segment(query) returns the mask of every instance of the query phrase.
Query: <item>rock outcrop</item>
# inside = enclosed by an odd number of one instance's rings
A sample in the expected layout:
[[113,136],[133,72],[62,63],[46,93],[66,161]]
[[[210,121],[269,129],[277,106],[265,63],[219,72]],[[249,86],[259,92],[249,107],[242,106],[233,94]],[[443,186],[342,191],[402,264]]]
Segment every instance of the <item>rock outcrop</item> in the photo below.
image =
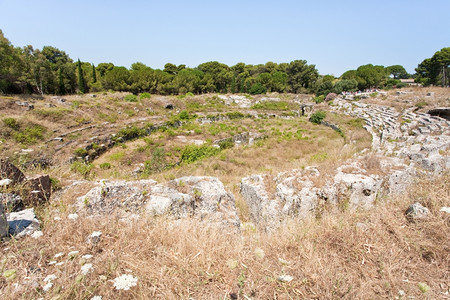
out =
[[84,211],[87,215],[98,215],[115,214],[124,215],[130,213],[145,213],[153,215],[168,215],[174,218],[191,217],[221,223],[238,227],[240,223],[237,215],[234,196],[225,189],[223,183],[214,177],[196,176],[189,176],[176,179],[164,184],[159,184],[153,180],[125,181],[109,181],[103,180],[84,195],[77,198],[77,207],[80,212]]
[[[361,156],[350,159],[330,174],[321,174],[313,167],[281,173],[273,178],[268,175],[252,175],[241,180],[241,193],[248,205],[251,219],[261,228],[268,230],[278,227],[288,215],[300,219],[314,214],[325,204],[342,209],[369,209],[379,196],[402,193],[413,183],[417,173],[421,172],[433,176],[450,170],[450,122],[440,117],[414,112],[412,108],[399,113],[393,108],[344,100],[338,97],[334,101],[333,109],[340,113],[363,119],[366,124],[364,128],[373,135],[372,146],[375,154],[371,157],[376,163],[370,163],[368,157]],[[410,215],[414,218],[419,218],[425,210],[415,205]]]
[[7,236],[8,234],[8,225],[5,213],[3,207],[2,203],[0,203],[0,239]]
[[32,234],[40,229],[40,223],[36,217],[34,212],[34,208],[30,208],[17,212],[13,212],[6,215],[8,221],[9,231],[8,230],[9,235],[13,235],[17,237],[21,237]]

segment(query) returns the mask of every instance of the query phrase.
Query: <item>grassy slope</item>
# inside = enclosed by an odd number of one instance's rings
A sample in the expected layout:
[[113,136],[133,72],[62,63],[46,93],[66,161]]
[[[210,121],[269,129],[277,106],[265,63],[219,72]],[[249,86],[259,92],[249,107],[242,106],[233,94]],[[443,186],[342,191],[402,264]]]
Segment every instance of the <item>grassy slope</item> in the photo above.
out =
[[[67,215],[73,211],[74,196],[39,208],[44,236],[37,240],[29,238],[1,243],[0,271],[16,269],[16,278],[8,281],[0,275],[0,294],[9,299],[53,299],[89,299],[95,295],[102,295],[104,299],[188,299],[228,299],[249,297],[253,299],[364,299],[395,298],[400,290],[416,298],[440,299],[449,287],[449,215],[439,211],[441,206],[449,206],[449,174],[431,181],[421,180],[404,195],[380,201],[373,210],[362,212],[343,212],[300,223],[293,220],[289,225],[270,235],[245,228],[240,235],[187,220],[169,224],[167,220],[143,217],[127,225],[115,218],[105,218],[68,220]],[[348,119],[328,115],[329,119],[343,127],[348,141],[358,141],[344,148],[344,139],[329,128],[313,125],[301,119],[222,122],[229,127],[240,127],[244,130],[264,130],[270,137],[256,146],[227,149],[217,156],[149,176],[160,181],[191,174],[218,176],[236,196],[241,219],[246,220],[245,206],[238,194],[238,184],[241,177],[256,173],[275,174],[280,171],[315,164],[325,173],[340,161],[369,146],[366,133]],[[35,101],[36,111],[23,112],[12,105],[2,106],[0,118],[14,117],[24,126],[31,123],[45,126],[45,141],[71,129],[82,128],[86,120],[99,127],[68,137],[75,142],[54,155],[58,164],[47,171],[65,183],[80,177],[64,161],[81,145],[93,135],[115,132],[126,124],[161,115],[160,121],[171,117],[163,108],[167,101],[174,102],[181,109],[188,109],[199,113],[239,111],[236,107],[224,107],[201,96],[194,100],[202,105],[193,105],[186,99],[154,97],[135,104],[117,100],[120,95],[100,95],[96,98],[68,96],[70,104],[48,109],[41,100]],[[139,140],[127,143],[125,148],[115,147],[94,162],[94,178],[130,178],[134,165],[128,166],[129,157],[137,164],[148,159],[153,148],[161,143],[176,155],[171,146],[180,146],[173,135],[166,132],[152,136],[152,144]],[[30,159],[15,153],[22,148],[34,148],[31,158],[54,151],[54,143],[18,144],[11,135],[2,137],[1,151],[15,160]],[[420,201],[432,210],[432,216],[426,221],[411,224],[404,218],[404,210],[413,201]],[[139,278],[138,285],[127,291],[114,291],[112,280],[119,275],[130,272]],[[181,128],[173,133],[201,139],[216,139],[206,125],[200,134],[187,135],[188,128]],[[93,272],[81,277],[82,254],[92,254]],[[94,231],[103,231],[102,243],[94,247],[87,245],[86,238]],[[46,293],[42,292],[43,280],[49,274],[55,274],[54,286]],[[305,139],[287,138],[285,133],[295,131],[302,128]],[[294,276],[290,283],[280,283],[276,278],[283,274]],[[404,103],[394,95],[382,102],[392,102],[400,108]],[[418,286],[421,281],[432,289],[423,295]],[[67,253],[76,249],[81,253],[72,260],[67,260]],[[101,170],[99,164],[111,161],[112,170]],[[263,249],[264,259],[254,255],[257,248]],[[52,260],[66,263],[61,266],[49,265]],[[222,137],[238,129],[217,133]],[[52,258],[59,252],[65,253],[63,258]],[[112,127],[102,125],[104,121],[114,122]],[[41,172],[30,168],[26,173]],[[368,225],[364,231],[358,223]],[[444,101],[442,97],[436,100],[439,105]],[[54,221],[55,216],[61,217],[63,221]],[[123,156],[115,154],[124,151]]]

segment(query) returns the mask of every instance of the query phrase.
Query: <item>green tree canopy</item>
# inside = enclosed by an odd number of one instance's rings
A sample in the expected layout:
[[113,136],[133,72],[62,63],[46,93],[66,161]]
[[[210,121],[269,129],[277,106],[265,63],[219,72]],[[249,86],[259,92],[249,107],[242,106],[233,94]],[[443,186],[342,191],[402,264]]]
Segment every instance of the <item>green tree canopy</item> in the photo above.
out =
[[415,70],[416,72],[416,81],[424,85],[432,85],[430,84],[445,86],[450,86],[450,74],[449,70],[450,62],[450,47],[446,47],[436,52],[431,58],[427,58],[422,61]]
[[386,67],[387,72],[395,78],[393,79],[405,79],[409,77],[409,75],[403,66],[399,65],[394,65]]

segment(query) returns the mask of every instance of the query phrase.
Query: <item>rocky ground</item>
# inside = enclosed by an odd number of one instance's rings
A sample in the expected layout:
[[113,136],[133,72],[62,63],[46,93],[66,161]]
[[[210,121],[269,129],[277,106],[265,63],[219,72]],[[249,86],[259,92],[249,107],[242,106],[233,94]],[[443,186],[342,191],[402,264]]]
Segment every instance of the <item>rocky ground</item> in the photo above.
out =
[[[417,106],[408,105],[403,99],[408,93],[395,96],[400,98],[397,106],[389,105],[389,101],[357,101],[338,96],[331,103],[316,105],[294,98],[292,103],[302,108],[289,114],[284,114],[279,111],[257,111],[250,109],[255,102],[244,96],[219,96],[223,103],[237,110],[245,109],[243,116],[253,119],[267,119],[302,118],[322,109],[334,114],[334,118],[326,120],[321,126],[331,128],[345,140],[344,148],[356,142],[348,137],[352,134],[338,122],[339,116],[351,117],[350,121],[360,124],[372,137],[372,146],[334,162],[331,168],[313,163],[293,169],[285,169],[278,172],[256,172],[237,179],[240,189],[231,191],[217,176],[183,176],[160,182],[150,178],[134,180],[67,180],[60,190],[51,192],[50,176],[27,176],[12,164],[3,159],[0,163],[2,189],[0,208],[0,235],[14,239],[29,235],[38,240],[45,233],[49,218],[59,221],[64,213],[70,219],[116,218],[127,225],[142,217],[164,216],[171,224],[178,224],[184,220],[195,220],[202,227],[217,227],[230,234],[245,235],[249,230],[270,234],[274,234],[289,227],[292,221],[308,222],[330,215],[371,210],[385,200],[407,193],[417,182],[418,178],[447,178],[450,167],[450,122],[447,117],[448,108],[427,107],[428,111],[434,110],[433,115],[419,111]],[[97,123],[92,125],[82,124],[64,134],[57,130],[45,144],[60,143],[53,151],[67,147],[78,148],[81,144],[86,151],[80,159],[90,162],[117,148],[117,142],[114,138],[118,124]],[[221,137],[211,144],[218,146],[230,140],[234,147],[252,146],[256,140],[268,138],[261,132],[246,132],[230,136]],[[410,206],[403,209],[409,222],[426,219],[433,213],[421,201],[411,201]],[[162,121],[147,128],[147,136],[165,127],[181,128],[184,121],[170,122],[170,114],[158,117]],[[203,125],[233,120],[231,115],[209,112],[207,116],[194,121]],[[75,139],[65,142],[65,136],[91,130],[97,127],[101,134],[89,138],[83,133],[80,139]],[[448,218],[450,200],[447,193],[439,202],[443,218]],[[435,295],[448,296],[448,277]],[[70,156],[70,150],[58,166],[71,163],[78,158]],[[88,244],[98,245],[102,233],[86,239]],[[9,287],[8,291],[14,294],[7,283],[9,276],[6,271],[3,275],[5,282],[0,282],[0,289]],[[229,298],[248,297],[245,293],[230,293]],[[119,126],[124,126],[128,122],[137,124],[145,119],[130,119]],[[287,275],[278,282],[289,282],[293,279]],[[190,139],[185,136],[177,136],[175,140]],[[144,294],[134,294],[133,298],[142,298]],[[270,98],[257,101],[281,101]],[[242,199],[244,206],[237,204],[237,199]],[[39,210],[37,218],[34,212],[34,207]],[[76,298],[87,298],[82,295],[72,296]],[[7,250],[9,241],[4,243]],[[39,293],[44,292],[37,286]]]

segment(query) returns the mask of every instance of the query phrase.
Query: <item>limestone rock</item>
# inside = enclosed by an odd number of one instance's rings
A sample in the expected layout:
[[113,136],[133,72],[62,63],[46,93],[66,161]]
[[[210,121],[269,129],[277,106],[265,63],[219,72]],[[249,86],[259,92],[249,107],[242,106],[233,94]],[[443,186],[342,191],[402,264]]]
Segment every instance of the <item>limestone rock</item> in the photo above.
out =
[[121,211],[134,213],[140,210],[148,197],[148,194],[152,186],[157,183],[153,180],[125,181],[112,181],[102,180],[86,194],[77,198],[77,205],[80,209],[85,208],[89,214],[98,215],[112,214],[112,213]]
[[8,225],[5,213],[4,212],[3,206],[1,202],[0,203],[0,239],[7,236],[8,234]]
[[280,212],[281,212],[281,203],[276,199],[270,199],[264,181],[264,175],[253,175],[242,179],[240,187],[240,191],[248,206],[251,219],[262,228],[266,230],[271,230],[279,227],[282,219]]
[[190,217],[217,222],[238,227],[240,223],[237,215],[234,196],[226,191],[222,183],[216,177],[190,176],[177,179],[164,184],[158,184],[153,180],[125,181],[101,181],[84,195],[77,198],[78,209],[92,215],[117,214],[121,215],[145,212],[152,215],[169,215],[175,218]]
[[419,202],[415,202],[409,206],[405,213],[406,216],[409,221],[414,221],[427,218],[429,214],[429,209],[425,207],[421,204]]
[[239,227],[240,223],[235,206],[235,198],[230,192],[226,191],[222,182],[217,177],[197,176],[188,176],[180,178],[168,183],[169,185],[175,183],[178,187],[184,184],[183,188],[192,199],[191,207],[192,209],[192,214],[202,220],[207,218],[207,219]]
[[[317,169],[313,168],[306,168],[303,172],[299,170],[294,170],[290,172],[284,172],[279,174],[276,179],[277,183],[276,197],[282,205],[282,211],[283,215],[297,216],[302,218],[311,214],[315,209],[317,205],[320,193],[319,189],[315,187],[309,177],[316,177],[320,175]],[[281,179],[286,176],[287,178]]]
[[13,212],[6,215],[8,221],[9,229],[9,234],[18,237],[22,237],[26,235],[30,235],[39,230],[40,224],[36,217],[34,212],[34,208],[29,208],[31,209],[27,209],[17,212]]
[[364,175],[360,173],[355,174],[351,173],[347,173],[340,171],[334,177],[334,182],[333,184],[336,188],[336,196],[339,203],[345,201],[349,202],[350,207],[354,208],[359,207],[367,209],[371,207],[375,200],[383,180],[376,175]]

